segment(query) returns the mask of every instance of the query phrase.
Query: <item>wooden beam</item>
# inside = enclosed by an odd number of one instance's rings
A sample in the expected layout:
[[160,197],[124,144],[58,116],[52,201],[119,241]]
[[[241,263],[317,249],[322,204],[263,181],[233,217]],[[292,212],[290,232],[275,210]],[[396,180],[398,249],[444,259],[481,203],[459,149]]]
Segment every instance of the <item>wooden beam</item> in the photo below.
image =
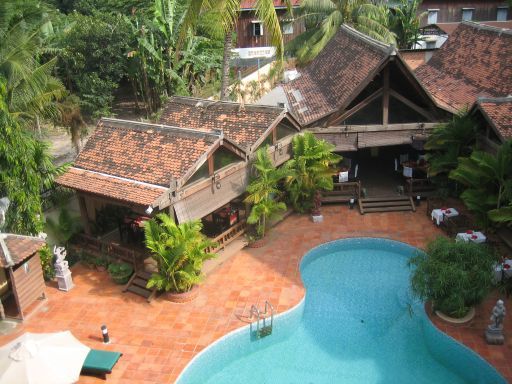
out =
[[389,117],[389,95],[390,91],[389,80],[390,75],[389,74],[389,66],[384,67],[383,76],[384,74],[383,81],[383,125],[386,126],[388,125]]
[[328,126],[337,124],[342,121],[359,111],[365,107],[377,98],[382,95],[383,90],[384,89],[380,88],[369,96],[353,107],[349,110],[345,111],[342,111],[341,115],[333,116],[333,119],[328,121]]
[[208,172],[209,176],[213,176],[214,172],[214,155],[213,153],[208,156]]
[[276,144],[277,142],[277,126],[273,128],[272,133],[272,144]]
[[310,128],[306,129],[307,131],[320,134],[339,133],[373,132],[386,131],[414,130],[421,131],[425,130],[429,131],[439,124],[437,123],[420,122],[421,124],[415,123],[389,124],[386,128],[382,125],[359,125],[337,126],[333,126],[325,128],[320,127]]
[[392,96],[420,114],[428,119],[432,121],[435,120],[435,119],[431,113],[423,108],[417,105],[394,90],[391,89],[390,92],[391,96]]
[[84,230],[87,235],[92,235],[89,219],[86,205],[84,196],[78,195],[78,200],[81,217],[84,226]]

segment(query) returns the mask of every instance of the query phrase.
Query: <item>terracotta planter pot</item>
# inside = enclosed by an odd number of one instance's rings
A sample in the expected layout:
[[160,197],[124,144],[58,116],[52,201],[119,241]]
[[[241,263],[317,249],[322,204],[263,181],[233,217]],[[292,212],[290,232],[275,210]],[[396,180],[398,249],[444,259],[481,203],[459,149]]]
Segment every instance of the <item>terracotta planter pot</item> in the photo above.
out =
[[256,241],[249,242],[247,246],[250,248],[260,248],[266,245],[267,243],[267,239],[265,238],[261,238],[263,239],[254,240]]
[[199,288],[196,284],[195,286],[193,286],[191,290],[186,292],[180,293],[168,292],[165,294],[168,301],[175,303],[185,303],[190,302],[195,299],[196,299],[199,293]]
[[464,317],[460,318],[454,318],[449,316],[445,314],[440,311],[435,311],[436,316],[437,316],[442,319],[442,320],[451,324],[465,324],[469,322],[473,319],[475,315],[475,311],[474,307],[471,307],[467,314]]

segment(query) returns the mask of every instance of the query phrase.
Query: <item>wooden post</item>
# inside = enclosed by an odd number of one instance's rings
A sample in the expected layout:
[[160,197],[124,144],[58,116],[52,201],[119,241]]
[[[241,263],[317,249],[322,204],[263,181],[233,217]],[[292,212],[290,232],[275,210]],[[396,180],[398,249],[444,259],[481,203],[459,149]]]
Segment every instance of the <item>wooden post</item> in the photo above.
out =
[[383,123],[384,127],[387,127],[389,119],[389,66],[386,66],[383,71],[384,76],[383,83]]
[[14,276],[12,267],[9,267],[9,276],[11,283],[11,289],[12,289],[16,304],[17,308],[19,312],[19,318],[24,321],[23,311],[21,307],[18,293],[17,282]]
[[208,170],[209,176],[213,176],[214,172],[214,161],[213,154],[211,154],[208,158]]
[[84,230],[87,235],[91,235],[91,230],[87,209],[84,196],[78,196],[78,200],[80,212],[82,220],[84,226]]

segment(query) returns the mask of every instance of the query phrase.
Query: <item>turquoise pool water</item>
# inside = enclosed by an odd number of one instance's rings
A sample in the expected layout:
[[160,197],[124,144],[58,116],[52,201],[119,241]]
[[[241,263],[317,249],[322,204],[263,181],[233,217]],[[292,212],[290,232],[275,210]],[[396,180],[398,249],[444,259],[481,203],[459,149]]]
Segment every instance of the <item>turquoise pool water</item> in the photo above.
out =
[[294,308],[276,318],[272,335],[259,340],[254,335],[255,327],[245,327],[226,336],[202,352],[191,362],[178,379],[179,384],[233,383],[256,384],[270,383],[287,384],[320,384],[324,383],[363,384],[409,384],[413,383],[444,384],[474,383],[483,384],[499,384],[507,382],[489,364],[473,352],[436,329],[425,314],[422,303],[412,297],[409,286],[409,269],[406,261],[417,249],[402,243],[383,239],[360,238],[334,241],[315,248],[304,257],[301,264],[301,274],[306,290],[306,298]]

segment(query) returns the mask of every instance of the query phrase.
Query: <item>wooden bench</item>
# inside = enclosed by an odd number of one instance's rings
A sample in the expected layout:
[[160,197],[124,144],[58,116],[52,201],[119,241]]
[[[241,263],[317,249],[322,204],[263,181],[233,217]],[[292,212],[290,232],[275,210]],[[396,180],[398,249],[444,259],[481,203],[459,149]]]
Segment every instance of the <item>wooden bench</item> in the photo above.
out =
[[417,179],[411,178],[406,180],[406,189],[407,193],[411,196],[416,196],[421,195],[419,196],[426,197],[432,195],[435,191],[435,186],[431,183],[429,179]]

